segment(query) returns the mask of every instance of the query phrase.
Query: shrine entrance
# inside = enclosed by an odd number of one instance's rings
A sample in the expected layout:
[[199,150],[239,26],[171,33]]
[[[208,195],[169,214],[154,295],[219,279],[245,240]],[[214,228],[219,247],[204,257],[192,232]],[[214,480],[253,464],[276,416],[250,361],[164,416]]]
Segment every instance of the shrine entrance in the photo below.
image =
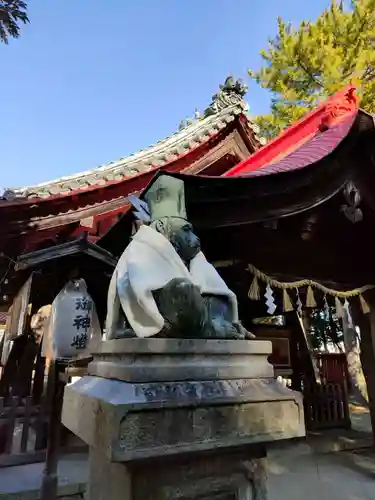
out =
[[[367,206],[363,207],[363,220],[356,225],[344,217],[340,207],[346,200],[340,193],[328,202],[315,209],[270,223],[260,223],[207,230],[207,234],[202,236],[202,244],[210,249],[209,255],[230,287],[234,290],[240,302],[240,316],[246,328],[254,332],[258,338],[271,340],[273,347],[273,354],[270,360],[274,366],[276,376],[281,376],[291,388],[302,392],[304,396],[306,427],[312,431],[334,428],[349,429],[351,425],[349,407],[349,397],[351,386],[344,344],[341,339],[341,351],[323,352],[311,345],[311,333],[302,318],[314,311],[329,311],[338,317],[342,334],[342,314],[348,315],[353,323],[359,317],[368,322],[372,287],[375,282],[375,273],[367,273],[362,264],[371,260],[369,247],[365,242],[371,230],[372,215]],[[347,266],[345,262],[351,262],[354,258],[357,268]],[[215,232],[220,240],[212,240]]]
[[[372,359],[370,322],[373,316],[369,313],[374,305],[373,292],[375,281],[375,267],[373,263],[373,245],[369,236],[373,233],[374,213],[365,194],[375,187],[375,180],[365,168],[366,161],[361,162],[363,179],[357,179],[358,190],[348,179],[359,158],[348,157],[341,165],[342,169],[326,160],[321,164],[281,176],[265,176],[257,178],[207,179],[187,179],[187,201],[191,196],[190,215],[208,260],[214,263],[227,284],[236,294],[239,300],[239,315],[245,327],[261,338],[269,338],[274,344],[273,360],[276,374],[288,380],[291,387],[304,393],[308,428],[316,430],[335,427],[350,428],[348,395],[350,387],[345,354],[329,354],[310,349],[308,334],[298,318],[305,311],[323,311],[328,309],[342,317],[344,311],[353,324],[361,327],[360,339],[363,371],[371,401],[373,362],[366,364],[366,356]],[[287,323],[275,327],[256,324],[255,319],[283,315]],[[314,194],[317,200],[319,191],[327,193],[331,189],[335,192],[318,203],[307,200]],[[340,174],[341,189],[332,188]],[[264,277],[254,275],[254,267],[264,273]],[[299,195],[299,211],[292,207]],[[291,212],[288,216],[276,217],[279,212],[286,214],[290,208]],[[301,209],[303,203],[312,204],[312,208]],[[301,187],[305,180],[311,191]],[[259,281],[255,287],[254,277]],[[315,186],[310,176],[315,177]],[[199,216],[200,208],[204,216]]]

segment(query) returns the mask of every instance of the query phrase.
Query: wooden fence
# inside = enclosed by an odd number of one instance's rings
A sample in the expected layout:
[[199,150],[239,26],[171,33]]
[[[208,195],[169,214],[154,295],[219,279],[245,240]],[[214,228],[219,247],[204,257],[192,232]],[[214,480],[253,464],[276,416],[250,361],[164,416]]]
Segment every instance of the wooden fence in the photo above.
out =
[[331,428],[342,428],[349,429],[351,425],[349,411],[347,393],[340,384],[330,383],[323,383],[304,387],[304,405],[306,426],[308,430],[321,430]]
[[15,340],[14,344],[10,350],[0,381],[0,467],[43,461],[45,458],[47,442],[48,416],[46,377],[45,359],[40,356],[40,348],[32,341],[25,336]]
[[47,417],[46,406],[43,402],[37,405],[33,404],[33,399],[31,396],[21,399],[17,397],[0,398],[0,467],[43,461],[45,460],[48,418]]
[[19,377],[8,376],[8,380],[1,379],[0,390],[0,467],[4,467],[45,461],[46,457],[48,441],[52,435],[58,435],[57,441],[59,445],[61,453],[87,452],[87,446],[77,438],[61,424],[60,415],[54,417],[54,405],[62,403],[63,389],[67,379],[63,373],[59,374],[59,379],[64,381],[57,384],[53,379],[51,369],[48,370],[48,383],[46,379],[47,372],[45,368],[44,359],[38,355],[36,363],[31,365],[29,370],[24,370]]
[[316,355],[316,359],[322,382],[327,383],[333,383],[340,384],[340,386],[347,390],[350,380],[348,372],[348,367],[345,353],[324,353]]

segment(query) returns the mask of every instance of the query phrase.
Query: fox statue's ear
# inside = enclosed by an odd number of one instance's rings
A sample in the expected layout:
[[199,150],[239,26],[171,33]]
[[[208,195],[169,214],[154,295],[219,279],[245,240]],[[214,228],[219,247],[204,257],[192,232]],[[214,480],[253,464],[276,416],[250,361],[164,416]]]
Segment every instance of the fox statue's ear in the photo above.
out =
[[136,219],[147,223],[151,221],[150,213],[148,205],[146,201],[142,200],[137,197],[133,195],[130,195],[127,199],[131,204],[134,209],[133,213]]

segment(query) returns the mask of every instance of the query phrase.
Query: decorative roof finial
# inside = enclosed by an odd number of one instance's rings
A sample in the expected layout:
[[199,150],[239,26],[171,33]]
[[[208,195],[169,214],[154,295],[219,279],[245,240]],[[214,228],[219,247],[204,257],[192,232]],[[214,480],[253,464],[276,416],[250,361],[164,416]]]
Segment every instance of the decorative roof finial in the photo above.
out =
[[197,108],[196,107],[194,114],[195,115],[191,118],[186,118],[180,122],[179,129],[179,130],[183,130],[197,121],[201,118],[201,115]]
[[22,197],[22,194],[21,196],[17,196],[17,195],[12,189],[4,188],[0,188],[0,199],[9,201],[13,200],[18,197]]
[[215,114],[229,106],[240,105],[246,111],[248,110],[248,106],[243,98],[246,93],[248,88],[244,81],[240,79],[235,80],[232,76],[228,76],[225,81],[223,85],[220,85],[220,91],[212,97],[212,101],[208,108],[205,110],[204,115],[207,116]]

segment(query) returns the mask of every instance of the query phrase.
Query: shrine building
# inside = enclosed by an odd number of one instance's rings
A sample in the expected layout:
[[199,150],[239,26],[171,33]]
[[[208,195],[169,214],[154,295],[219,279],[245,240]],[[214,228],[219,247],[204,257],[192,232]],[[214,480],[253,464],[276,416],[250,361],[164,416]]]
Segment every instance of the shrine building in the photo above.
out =
[[[5,191],[0,202],[0,272],[3,277],[0,287],[0,310],[7,311],[24,282],[34,273],[41,282],[34,290],[33,309],[47,304],[69,276],[78,275],[86,280],[103,326],[108,279],[131,234],[134,217],[127,197],[132,194],[140,197],[157,175],[173,175],[184,180],[188,216],[201,240],[203,251],[239,298],[239,313],[245,327],[262,337],[272,339],[274,348],[272,361],[277,374],[290,380],[293,388],[305,391],[307,408],[315,408],[315,398],[322,400],[321,394],[308,392],[317,379],[306,336],[296,314],[306,308],[339,306],[348,311],[351,306],[361,327],[362,350],[367,361],[363,363],[371,402],[375,400],[375,376],[369,368],[374,365],[375,324],[372,320],[375,304],[371,289],[375,281],[372,234],[374,214],[375,171],[373,146],[375,130],[373,117],[361,109],[354,88],[348,87],[334,95],[266,145],[252,120],[244,97],[246,89],[242,81],[228,78],[203,112],[181,123],[178,131],[143,151],[84,173],[33,186]],[[341,371],[338,377],[322,381],[333,387],[335,410],[326,423],[311,418],[310,425],[348,425],[346,382]],[[279,324],[261,321],[265,316],[287,318]]]

